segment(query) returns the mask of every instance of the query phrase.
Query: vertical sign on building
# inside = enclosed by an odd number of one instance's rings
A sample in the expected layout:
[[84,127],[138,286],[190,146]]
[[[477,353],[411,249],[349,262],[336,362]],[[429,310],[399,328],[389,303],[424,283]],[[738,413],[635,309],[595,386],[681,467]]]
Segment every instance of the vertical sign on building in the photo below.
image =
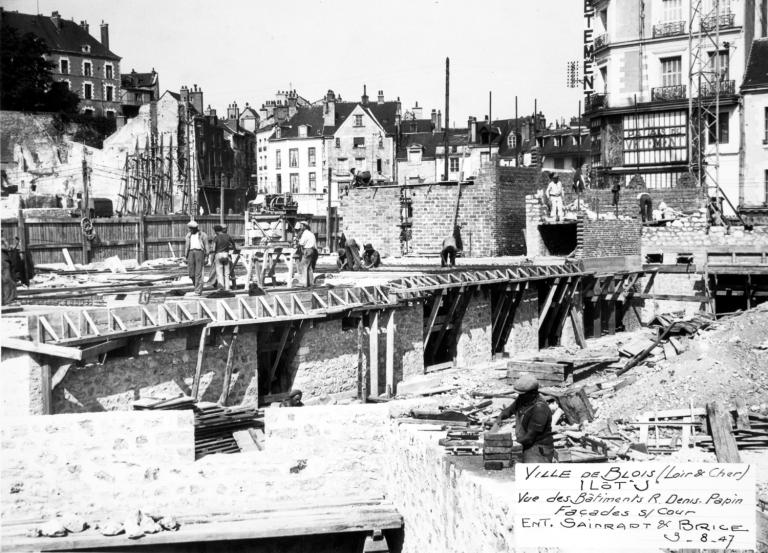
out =
[[593,22],[595,15],[595,10],[593,4],[593,0],[584,0],[584,14],[585,26],[583,36],[583,76],[582,80],[585,99],[585,105],[589,105],[590,96],[594,91],[594,35]]

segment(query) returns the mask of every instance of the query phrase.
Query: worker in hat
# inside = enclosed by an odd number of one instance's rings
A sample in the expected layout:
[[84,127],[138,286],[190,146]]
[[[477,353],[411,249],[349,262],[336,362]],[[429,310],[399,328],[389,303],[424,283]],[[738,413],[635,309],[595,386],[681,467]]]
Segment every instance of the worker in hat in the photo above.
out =
[[316,238],[310,229],[308,222],[305,221],[297,223],[295,229],[297,233],[299,252],[299,274],[304,286],[312,286],[314,282],[314,272],[318,257],[318,252]]
[[226,227],[222,225],[214,225],[215,236],[213,240],[214,252],[214,261],[218,287],[222,290],[229,290],[230,286],[230,268],[231,264],[230,257],[230,251],[236,250],[236,246],[233,240],[226,231]]
[[363,267],[365,269],[369,269],[379,267],[381,264],[381,260],[380,255],[373,247],[371,243],[366,243],[364,246],[364,252],[362,257]]
[[193,220],[188,223],[188,232],[185,238],[185,256],[187,260],[190,278],[193,282],[195,294],[202,295],[203,285],[203,270],[208,254],[208,238],[206,234],[198,228],[198,223]]
[[550,181],[547,186],[546,193],[551,205],[550,212],[550,217],[554,218],[556,222],[558,222],[563,219],[563,188],[560,182],[558,175],[554,173],[550,173]]
[[552,413],[547,403],[539,393],[539,382],[535,375],[524,373],[517,380],[514,385],[515,390],[520,394],[509,406],[502,410],[497,419],[493,429],[497,429],[502,421],[514,415],[516,440],[523,448],[523,463],[531,463],[552,462],[554,455],[554,443],[552,429]]

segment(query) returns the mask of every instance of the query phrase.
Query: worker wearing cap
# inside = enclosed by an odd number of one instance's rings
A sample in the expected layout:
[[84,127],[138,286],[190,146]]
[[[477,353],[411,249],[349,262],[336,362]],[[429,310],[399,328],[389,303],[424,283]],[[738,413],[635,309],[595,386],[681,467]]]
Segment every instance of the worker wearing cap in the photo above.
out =
[[186,235],[185,240],[185,258],[186,256],[189,272],[189,276],[194,285],[194,290],[197,295],[202,295],[203,285],[203,268],[205,264],[208,253],[208,237],[204,232],[199,230],[197,221],[190,221],[188,224],[189,231]]
[[313,275],[318,256],[316,237],[311,231],[308,223],[306,221],[296,224],[296,228],[298,239],[298,245],[301,250],[299,268],[301,278],[305,280],[306,286],[311,286],[314,281]]
[[552,413],[547,403],[538,392],[539,384],[537,378],[530,374],[522,374],[514,384],[514,388],[519,394],[516,400],[510,405],[501,411],[496,421],[496,425],[513,415],[515,416],[516,440],[523,448],[523,463],[529,463],[552,462],[554,455],[554,445],[552,429]]
[[546,190],[546,194],[550,201],[551,206],[550,215],[557,222],[563,219],[563,189],[558,176],[554,173],[550,173],[550,181]]
[[236,250],[236,245],[230,236],[226,231],[227,227],[223,225],[214,225],[215,236],[213,240],[214,250],[214,259],[217,281],[219,288],[223,290],[229,290],[230,286],[230,251]]
[[380,255],[373,247],[371,243],[366,243],[364,246],[364,252],[362,258],[363,266],[365,269],[369,269],[379,267],[381,264],[381,260]]

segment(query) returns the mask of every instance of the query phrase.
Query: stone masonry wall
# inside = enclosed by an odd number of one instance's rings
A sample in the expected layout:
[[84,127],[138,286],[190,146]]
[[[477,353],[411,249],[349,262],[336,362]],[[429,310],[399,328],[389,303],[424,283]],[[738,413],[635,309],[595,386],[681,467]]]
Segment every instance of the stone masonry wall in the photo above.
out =
[[492,359],[492,322],[490,298],[482,292],[478,292],[472,297],[462,320],[456,347],[456,362],[458,366],[467,366],[488,361]]
[[[130,410],[134,401],[142,397],[167,398],[190,393],[197,360],[197,346],[199,339],[199,330],[190,331],[189,338],[185,332],[166,333],[164,342],[152,342],[152,335],[136,338],[134,344],[136,355],[132,356],[109,354],[104,364],[89,364],[82,367],[72,366],[62,381],[53,391],[53,413],[64,413],[112,410]],[[258,400],[256,386],[254,354],[256,330],[243,328],[239,334],[234,361],[229,401],[230,405],[243,404],[255,405]],[[200,398],[204,401],[217,401],[222,391],[223,377],[228,353],[229,333],[225,333],[225,342],[219,339],[215,345],[208,346],[200,386]]]
[[0,494],[3,523],[24,520],[46,519],[58,513],[75,513],[92,523],[111,517],[124,518],[130,509],[206,519],[211,513],[241,513],[260,510],[278,510],[285,505],[339,503],[380,498],[385,494],[384,434],[388,431],[389,409],[385,404],[323,407],[273,408],[265,410],[266,441],[265,451],[223,455],[211,455],[194,462],[193,418],[190,411],[86,413],[2,420],[0,429],[3,451]]
[[[692,188],[677,187],[668,189],[621,189],[619,197],[619,216],[640,219],[639,204],[636,195],[642,191],[647,191],[651,196],[654,210],[663,201],[671,208],[686,214],[694,213],[706,205],[706,196],[700,188]],[[590,211],[604,213],[615,213],[615,209],[612,203],[612,194],[610,189],[591,189],[584,192],[581,197],[581,201]],[[564,204],[567,205],[576,201],[577,196],[572,190],[570,181],[566,182],[561,179],[564,184]]]
[[768,247],[768,227],[755,227],[750,232],[739,226],[732,226],[729,230],[721,226],[714,226],[707,228],[706,211],[702,209],[692,216],[676,220],[663,227],[644,227],[642,235],[642,252],[643,260],[647,254],[654,254],[663,253],[663,264],[675,264],[677,255],[681,253],[693,254],[695,266],[700,270],[707,261],[707,251],[713,248],[731,247],[735,251],[739,251],[739,247],[748,248],[752,246],[759,246]]
[[526,290],[514,316],[513,326],[508,339],[504,347],[504,351],[512,355],[523,352],[538,351],[539,337],[538,338],[539,328],[538,320],[539,316],[539,303],[537,290],[535,288]]
[[638,219],[620,219],[592,220],[585,217],[580,217],[577,224],[577,257],[635,256],[640,254],[642,225]]
[[514,551],[513,524],[515,491],[513,471],[507,470],[496,472],[470,468],[465,458],[448,456],[438,444],[438,432],[419,432],[408,424],[394,428],[392,437],[388,442],[391,452],[390,461],[386,468],[388,472],[389,496],[405,519],[405,539],[402,553],[415,553],[433,551],[444,553],[482,552],[487,553]]

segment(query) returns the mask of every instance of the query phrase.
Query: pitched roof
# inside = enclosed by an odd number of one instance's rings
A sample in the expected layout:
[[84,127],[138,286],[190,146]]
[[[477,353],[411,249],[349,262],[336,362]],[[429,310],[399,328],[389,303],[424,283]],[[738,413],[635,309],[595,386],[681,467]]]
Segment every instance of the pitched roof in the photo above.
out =
[[121,73],[121,86],[124,88],[138,88],[151,87],[156,84],[158,74],[153,71],[149,73],[139,73],[132,71],[129,73]]
[[742,87],[742,91],[766,87],[768,86],[768,38],[761,38],[753,41]]
[[[392,135],[397,134],[396,117],[398,109],[398,102],[394,101],[381,103],[375,102],[370,102],[364,106],[361,102],[335,102],[335,124],[323,127],[323,134],[327,136],[333,135],[341,124],[348,118],[358,105],[359,105],[382,126],[387,134]],[[321,108],[321,116],[323,106],[315,106]]]
[[[422,159],[436,158],[436,148],[444,145],[444,132],[425,132],[404,134],[398,146],[397,153],[397,160],[403,160],[407,159],[407,153],[409,148],[417,145],[422,147]],[[465,146],[467,142],[468,129],[448,129],[448,140],[449,146]]]
[[246,106],[241,112],[240,114],[240,118],[241,118],[249,112],[253,116],[259,117],[257,111],[255,110],[250,106]]
[[[319,132],[323,133],[323,105],[316,106],[299,107],[293,117],[281,125],[281,135],[280,139],[299,137],[299,127],[303,125],[307,125],[307,137],[317,137]],[[273,137],[272,140],[278,140]]]
[[83,54],[82,49],[83,45],[90,46],[89,57],[117,60],[122,59],[109,50],[81,26],[73,21],[60,19],[60,28],[58,28],[51,17],[40,15],[25,14],[2,10],[2,23],[18,29],[21,34],[30,32],[41,38],[53,52],[65,52]]
[[417,133],[432,132],[433,128],[433,123],[431,119],[408,119],[402,121],[401,128],[401,132],[404,134],[419,132]]

